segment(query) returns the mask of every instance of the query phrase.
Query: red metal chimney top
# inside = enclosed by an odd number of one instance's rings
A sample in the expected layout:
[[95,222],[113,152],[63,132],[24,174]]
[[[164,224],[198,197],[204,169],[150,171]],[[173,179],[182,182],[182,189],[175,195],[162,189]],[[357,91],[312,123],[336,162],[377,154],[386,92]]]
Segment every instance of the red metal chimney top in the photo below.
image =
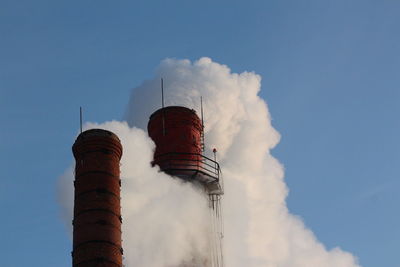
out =
[[155,158],[162,154],[174,152],[181,153],[201,154],[202,150],[201,145],[202,123],[194,110],[179,106],[171,106],[162,108],[154,112],[150,117],[148,125],[148,132],[150,136],[156,144]]
[[148,123],[148,133],[156,145],[153,164],[159,166],[161,170],[167,173],[181,178],[185,180],[196,180],[205,185],[209,191],[221,191],[218,183],[219,179],[219,167],[218,163],[202,155],[203,146],[202,141],[203,127],[202,122],[194,110],[180,106],[170,106],[159,109],[152,114]]

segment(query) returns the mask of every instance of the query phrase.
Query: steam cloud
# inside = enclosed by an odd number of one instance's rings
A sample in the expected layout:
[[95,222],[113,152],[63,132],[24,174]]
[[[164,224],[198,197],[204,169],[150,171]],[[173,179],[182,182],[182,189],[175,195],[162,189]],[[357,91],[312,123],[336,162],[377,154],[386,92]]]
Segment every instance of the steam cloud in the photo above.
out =
[[[86,123],[85,128],[104,128],[112,131],[120,137],[124,151],[121,162],[123,233],[124,256],[126,266],[170,267],[189,261],[196,255],[208,255],[207,236],[209,222],[206,198],[193,186],[170,177],[149,166],[155,146],[147,135],[146,127],[150,114],[160,107],[160,79],[164,76],[165,104],[185,106],[200,111],[200,96],[203,96],[206,144],[206,151],[218,148],[218,159],[222,168],[226,193],[223,198],[225,231],[224,244],[225,267],[354,267],[359,266],[355,257],[337,247],[328,251],[304,225],[301,219],[289,213],[286,203],[287,189],[283,179],[283,168],[276,159],[271,156],[270,151],[279,141],[279,134],[273,128],[266,103],[257,95],[260,90],[261,77],[253,72],[232,73],[228,67],[214,62],[208,58],[202,58],[197,61],[167,59],[161,62],[154,77],[133,90],[125,117],[126,122],[113,121],[101,124]],[[68,169],[60,180],[60,199],[67,218],[71,221],[73,204],[72,169]]]

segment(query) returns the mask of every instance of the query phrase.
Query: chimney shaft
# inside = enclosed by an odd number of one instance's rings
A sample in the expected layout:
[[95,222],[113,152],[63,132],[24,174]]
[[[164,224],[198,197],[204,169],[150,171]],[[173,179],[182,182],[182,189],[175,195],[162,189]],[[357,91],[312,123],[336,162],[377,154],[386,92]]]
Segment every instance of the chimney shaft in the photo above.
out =
[[73,267],[92,267],[96,266],[109,267],[122,267],[121,215],[120,200],[120,161],[122,154],[122,147],[120,141],[116,135],[111,132],[100,129],[93,129],[81,133],[76,140],[73,146],[73,153],[76,161],[75,170],[75,179],[74,183],[75,189],[74,215],[73,226],[73,250],[72,255]]
[[196,114],[194,110],[179,106],[169,106],[158,110],[151,115],[148,125],[148,131],[149,135],[156,144],[153,163],[159,166],[161,170],[170,174],[184,177],[185,176],[189,177],[201,167],[202,163],[202,146],[201,142],[202,126],[201,121]]

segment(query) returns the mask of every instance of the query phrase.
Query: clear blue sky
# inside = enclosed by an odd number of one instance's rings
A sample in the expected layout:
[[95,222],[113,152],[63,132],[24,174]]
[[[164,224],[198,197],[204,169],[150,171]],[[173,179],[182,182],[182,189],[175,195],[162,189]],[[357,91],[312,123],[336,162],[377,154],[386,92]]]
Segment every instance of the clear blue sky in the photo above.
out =
[[85,120],[101,122],[122,117],[131,88],[152,75],[154,69],[162,59],[169,57],[195,59],[205,56],[229,66],[234,72],[253,71],[263,76],[262,96],[268,102],[275,126],[282,136],[282,141],[272,153],[285,165],[287,182],[290,189],[288,204],[292,213],[298,214],[328,248],[340,246],[358,256],[363,267],[398,266],[398,245],[400,238],[399,194],[400,152],[399,138],[400,88],[400,1],[382,0],[232,1],[101,1],[0,0],[0,168],[2,172],[0,186],[0,209],[1,265],[5,267],[23,266],[62,267],[70,266],[71,243],[60,217],[56,197],[56,179],[72,161],[71,147],[79,124],[78,112],[80,104],[85,107]]

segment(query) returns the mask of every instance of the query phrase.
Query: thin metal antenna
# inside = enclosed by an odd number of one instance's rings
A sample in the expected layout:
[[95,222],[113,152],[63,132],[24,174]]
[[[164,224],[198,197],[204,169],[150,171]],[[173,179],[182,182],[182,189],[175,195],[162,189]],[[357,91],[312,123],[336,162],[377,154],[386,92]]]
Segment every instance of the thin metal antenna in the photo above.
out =
[[215,147],[213,150],[214,158],[215,172],[216,176],[218,176],[218,172],[217,174],[218,171],[217,166],[217,154],[216,156],[217,152],[217,150]]
[[163,108],[162,117],[162,121],[163,133],[164,137],[166,135],[165,124],[165,118],[164,101],[164,93],[163,78],[161,78],[161,86],[162,102],[162,110]]
[[202,142],[201,147],[202,145],[202,150],[204,153],[205,147],[205,141],[204,126],[204,122],[203,109],[203,105],[202,96],[200,97],[201,103],[200,102],[201,106],[201,115],[202,131],[201,136]]
[[202,126],[204,130],[204,125],[203,112],[203,108],[202,95],[200,99],[201,101],[200,105],[201,103],[201,116]]
[[80,107],[80,133],[82,133],[82,107]]
[[164,89],[163,82],[163,78],[161,78],[161,86],[162,100],[162,108],[164,108]]

